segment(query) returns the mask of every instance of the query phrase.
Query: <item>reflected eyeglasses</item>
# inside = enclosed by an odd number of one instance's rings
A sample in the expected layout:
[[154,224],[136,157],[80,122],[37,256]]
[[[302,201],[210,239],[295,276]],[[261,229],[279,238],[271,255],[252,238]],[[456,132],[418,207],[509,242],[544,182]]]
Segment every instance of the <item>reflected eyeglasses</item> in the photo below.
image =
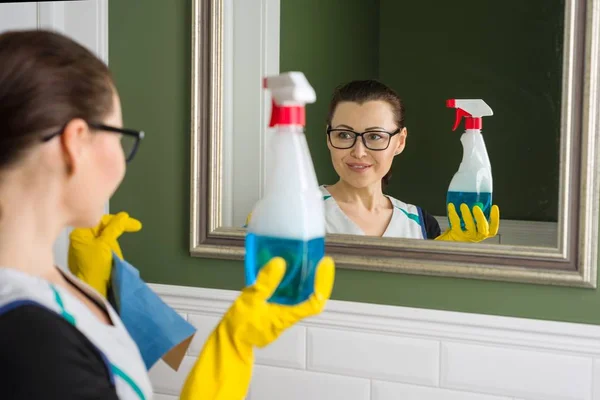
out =
[[[126,162],[130,162],[134,157],[139,147],[140,142],[144,138],[145,134],[143,131],[114,127],[108,125],[92,123],[88,123],[89,127],[96,130],[121,134],[121,143],[125,156]],[[54,133],[41,138],[43,142],[47,142],[56,137],[61,135],[64,131],[64,126],[62,129]]]
[[369,150],[378,151],[386,150],[389,146],[392,137],[401,131],[400,127],[393,132],[389,132],[381,130],[373,130],[360,133],[347,129],[334,129],[329,126],[328,125],[327,130],[328,139],[332,147],[339,149],[349,149],[355,146],[358,137],[360,137],[364,146]]

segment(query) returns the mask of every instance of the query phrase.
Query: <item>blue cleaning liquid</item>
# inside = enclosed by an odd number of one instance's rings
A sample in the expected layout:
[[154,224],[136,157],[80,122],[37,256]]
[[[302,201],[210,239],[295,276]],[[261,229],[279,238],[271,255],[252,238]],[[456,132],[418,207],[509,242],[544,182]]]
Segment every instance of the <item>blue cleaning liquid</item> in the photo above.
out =
[[479,206],[482,210],[488,222],[490,218],[490,212],[492,205],[492,193],[486,192],[482,192],[478,193],[474,192],[463,192],[447,191],[447,204],[453,203],[461,222],[461,228],[465,230],[465,224],[460,209],[460,205],[463,203],[467,204],[470,210],[472,210],[474,206]]
[[307,241],[277,238],[247,233],[246,238],[246,248],[245,265],[246,285],[254,284],[259,271],[271,259],[278,256],[283,258],[286,262],[286,272],[280,284],[269,301],[275,303],[289,305],[298,304],[308,299],[314,290],[314,282],[316,267],[325,254],[325,238],[318,238]]

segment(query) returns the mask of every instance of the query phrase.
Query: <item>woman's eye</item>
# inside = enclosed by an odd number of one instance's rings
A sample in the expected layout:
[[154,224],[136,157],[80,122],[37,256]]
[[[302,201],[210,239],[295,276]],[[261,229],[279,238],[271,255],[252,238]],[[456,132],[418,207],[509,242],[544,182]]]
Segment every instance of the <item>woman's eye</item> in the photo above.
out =
[[338,138],[343,139],[351,139],[352,137],[352,135],[350,133],[346,132],[339,132],[338,137]]
[[376,141],[382,139],[382,135],[375,133],[371,133],[367,135],[367,140],[371,140]]

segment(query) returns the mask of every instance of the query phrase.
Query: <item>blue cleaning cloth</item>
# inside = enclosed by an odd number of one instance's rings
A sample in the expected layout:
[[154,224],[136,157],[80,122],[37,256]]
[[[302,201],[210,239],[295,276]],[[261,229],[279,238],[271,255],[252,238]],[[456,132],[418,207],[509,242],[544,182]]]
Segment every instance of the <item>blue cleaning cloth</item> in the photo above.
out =
[[119,314],[126,328],[138,347],[148,370],[171,349],[190,337],[196,332],[195,328],[174,310],[162,301],[158,295],[152,291],[140,277],[138,270],[126,261],[113,254],[113,269],[111,279],[112,288],[109,294],[109,299]]

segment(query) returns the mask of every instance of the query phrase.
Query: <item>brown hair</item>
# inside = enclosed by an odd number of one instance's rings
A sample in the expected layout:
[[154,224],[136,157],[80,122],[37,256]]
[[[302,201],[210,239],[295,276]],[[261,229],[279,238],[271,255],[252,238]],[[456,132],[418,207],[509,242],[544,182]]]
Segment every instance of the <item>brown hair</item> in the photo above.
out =
[[42,135],[61,129],[72,119],[79,118],[89,122],[101,122],[113,109],[113,83],[107,66],[87,49],[61,34],[42,30],[11,31],[0,34],[0,170],[19,160],[24,153],[34,145],[41,142]]
[[[331,125],[332,119],[337,107],[340,102],[353,102],[361,104],[370,101],[384,101],[388,103],[392,110],[397,128],[404,129],[405,108],[402,100],[394,90],[382,83],[376,80],[355,80],[337,87],[334,91],[330,104],[327,120],[327,124]],[[382,179],[382,183],[383,187],[387,186],[392,176],[391,168]]]

